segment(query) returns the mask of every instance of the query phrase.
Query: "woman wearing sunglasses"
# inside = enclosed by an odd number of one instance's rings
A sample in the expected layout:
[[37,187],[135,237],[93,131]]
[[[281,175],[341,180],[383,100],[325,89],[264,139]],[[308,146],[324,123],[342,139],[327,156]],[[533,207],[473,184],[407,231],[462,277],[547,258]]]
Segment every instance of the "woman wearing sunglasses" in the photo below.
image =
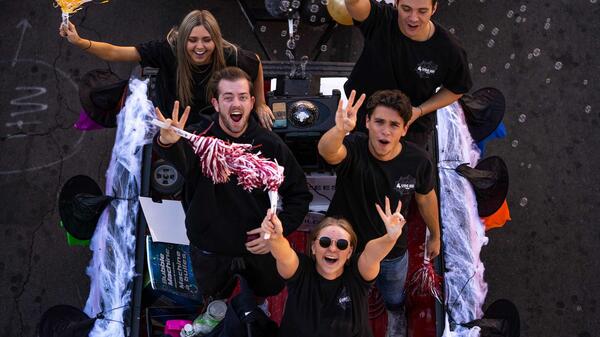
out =
[[387,234],[367,243],[363,252],[355,253],[357,237],[348,220],[327,217],[311,231],[311,246],[312,258],[293,250],[288,241],[283,235],[283,227],[278,217],[269,210],[261,225],[264,232],[270,234],[269,242],[271,253],[275,257],[278,272],[287,282],[288,296],[279,332],[279,336],[344,336],[369,337],[373,336],[368,321],[368,292],[379,271],[381,260],[390,252],[401,233],[406,221],[400,213],[401,203],[397,205],[396,210],[392,213],[389,200],[386,196],[384,210],[379,205],[375,206],[386,227]]

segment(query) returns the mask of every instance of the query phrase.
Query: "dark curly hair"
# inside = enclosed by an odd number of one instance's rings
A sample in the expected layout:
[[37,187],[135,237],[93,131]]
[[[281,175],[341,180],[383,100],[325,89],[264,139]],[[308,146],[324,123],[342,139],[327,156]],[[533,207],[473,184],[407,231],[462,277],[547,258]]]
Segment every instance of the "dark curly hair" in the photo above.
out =
[[381,90],[374,93],[368,100],[366,107],[368,117],[371,118],[372,113],[377,106],[384,106],[397,111],[400,116],[403,120],[405,124],[408,123],[412,116],[412,106],[409,98],[400,90],[395,89],[393,90]]
[[[438,0],[433,0],[431,1],[432,3],[433,8],[436,4],[437,4]],[[395,1],[397,7],[398,4],[398,0]]]

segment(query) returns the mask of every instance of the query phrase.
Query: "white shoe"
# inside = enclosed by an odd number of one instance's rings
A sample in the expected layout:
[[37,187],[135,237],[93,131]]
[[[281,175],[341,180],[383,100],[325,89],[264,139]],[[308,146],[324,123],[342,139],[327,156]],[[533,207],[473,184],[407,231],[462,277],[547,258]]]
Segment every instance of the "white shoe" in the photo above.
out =
[[407,322],[404,309],[402,309],[398,311],[391,311],[387,310],[388,323],[385,337],[407,337]]

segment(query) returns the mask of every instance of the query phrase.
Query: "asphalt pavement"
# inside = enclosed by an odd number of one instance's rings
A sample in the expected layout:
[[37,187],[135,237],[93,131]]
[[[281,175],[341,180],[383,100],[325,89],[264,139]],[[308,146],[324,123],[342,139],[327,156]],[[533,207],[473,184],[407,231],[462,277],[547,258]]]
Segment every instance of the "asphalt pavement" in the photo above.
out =
[[[489,289],[486,304],[502,297],[513,301],[520,310],[523,336],[567,336],[588,337],[600,335],[600,321],[598,317],[600,227],[594,212],[599,209],[600,135],[599,128],[600,92],[600,4],[595,0],[551,1],[441,0],[435,18],[460,39],[467,50],[475,89],[490,86],[500,89],[508,99],[504,121],[509,135],[488,144],[485,156],[499,155],[507,162],[510,174],[509,204],[512,220],[505,227],[487,232],[489,242],[482,252]],[[92,257],[88,247],[68,247],[64,231],[59,226],[57,195],[61,185],[76,173],[90,175],[102,186],[114,139],[114,130],[106,129],[83,133],[71,127],[79,116],[78,81],[88,70],[110,67],[125,79],[135,65],[103,62],[77,49],[58,36],[60,14],[51,1],[2,1],[0,16],[0,172],[0,336],[36,336],[35,328],[41,314],[52,305],[65,304],[84,307],[90,282],[85,270]],[[128,46],[161,37],[190,10],[198,6],[211,10],[219,20],[226,38],[260,54],[263,59],[285,60],[286,23],[258,22],[256,31],[265,48],[258,43],[235,0],[196,1],[113,1],[103,4],[92,4],[72,18],[82,36]],[[362,43],[359,31],[350,27],[339,27],[326,44],[318,45],[321,61],[352,62],[358,57]],[[312,54],[322,29],[301,24],[300,37],[297,41],[297,57]],[[258,7],[263,1],[247,1]]]

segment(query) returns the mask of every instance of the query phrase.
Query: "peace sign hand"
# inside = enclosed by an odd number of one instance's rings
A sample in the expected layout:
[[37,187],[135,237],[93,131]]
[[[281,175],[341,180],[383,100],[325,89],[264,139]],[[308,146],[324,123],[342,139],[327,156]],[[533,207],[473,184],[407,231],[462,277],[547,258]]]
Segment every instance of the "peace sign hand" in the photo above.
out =
[[385,213],[382,209],[378,204],[375,205],[378,212],[385,225],[388,237],[394,241],[398,239],[402,233],[403,228],[406,223],[405,219],[400,212],[402,204],[399,200],[398,205],[394,213],[391,212],[390,203],[389,199],[386,195],[385,200]]
[[184,129],[186,123],[189,116],[190,106],[187,106],[184,111],[183,116],[179,120],[179,101],[175,101],[172,112],[172,118],[165,118],[158,107],[155,107],[156,114],[159,120],[167,124],[167,127],[161,127],[160,130],[159,142],[165,145],[175,144],[181,137],[173,130],[169,126],[174,126],[180,129]]
[[358,109],[362,106],[366,96],[363,94],[359,97],[358,101],[354,104],[354,100],[356,95],[356,91],[352,90],[349,98],[346,107],[343,106],[343,101],[340,99],[336,113],[335,120],[336,128],[345,133],[347,133],[353,130],[356,124],[357,114]]

